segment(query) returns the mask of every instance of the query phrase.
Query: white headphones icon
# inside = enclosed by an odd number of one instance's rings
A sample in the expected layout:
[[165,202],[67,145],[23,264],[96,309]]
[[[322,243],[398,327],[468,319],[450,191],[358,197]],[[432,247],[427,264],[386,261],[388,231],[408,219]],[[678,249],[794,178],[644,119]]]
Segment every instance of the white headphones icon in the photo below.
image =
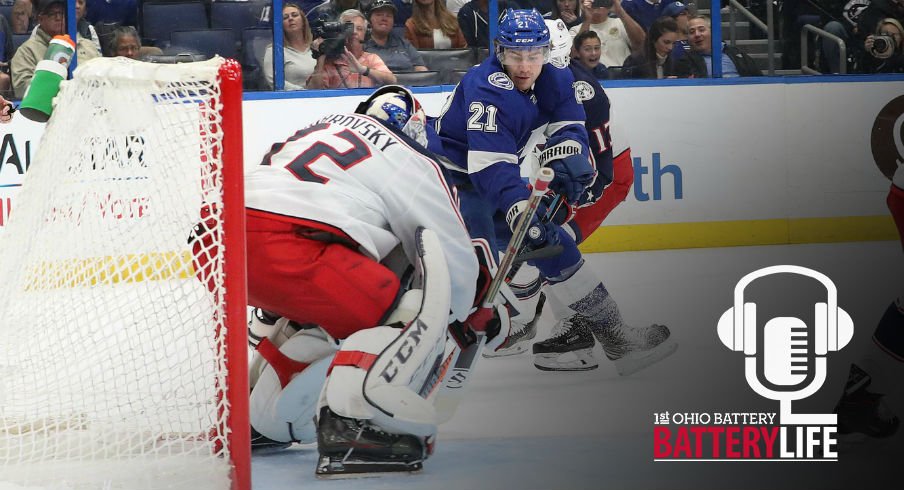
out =
[[[718,335],[723,344],[734,351],[743,351],[745,355],[745,376],[749,385],[757,394],[780,402],[780,420],[783,425],[833,425],[837,423],[837,414],[796,414],[792,412],[791,401],[805,398],[816,392],[824,384],[827,374],[827,352],[842,349],[853,338],[853,321],[849,314],[837,306],[837,288],[827,276],[814,270],[794,265],[780,265],[761,269],[745,275],[737,284],[734,291],[734,307],[728,309],[721,317],[718,323]],[[763,353],[759,356],[763,369],[770,369],[769,373],[764,373],[773,384],[769,387],[760,381],[757,366],[757,333],[756,303],[744,303],[744,290],[750,283],[762,277],[782,273],[796,274],[818,280],[827,290],[827,302],[815,302],[815,322],[813,336],[812,351],[806,348],[808,342],[794,337],[807,335],[808,329],[803,321],[794,317],[779,317],[769,320],[763,328]],[[795,365],[803,357],[808,367],[812,361],[812,372]],[[799,387],[804,381],[808,385]]]
[[742,351],[749,356],[756,355],[756,303],[744,303],[744,290],[753,281],[765,276],[782,273],[790,273],[812,278],[820,282],[827,290],[827,303],[819,302],[815,303],[815,356],[825,356],[828,351],[836,351],[844,347],[853,338],[853,321],[849,314],[837,306],[837,288],[827,276],[817,271],[803,267],[791,265],[779,265],[761,269],[746,275],[737,284],[734,291],[734,307],[728,309],[720,318],[718,324],[718,336],[725,346],[735,351]]

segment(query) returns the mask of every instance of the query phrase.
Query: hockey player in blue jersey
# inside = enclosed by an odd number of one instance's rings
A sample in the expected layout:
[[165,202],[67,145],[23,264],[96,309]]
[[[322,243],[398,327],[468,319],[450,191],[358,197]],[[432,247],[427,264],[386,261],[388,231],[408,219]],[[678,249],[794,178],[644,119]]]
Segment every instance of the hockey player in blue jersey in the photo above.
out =
[[[494,55],[466,73],[436,121],[436,131],[442,144],[436,150],[451,160],[452,180],[459,189],[462,213],[472,237],[483,241],[487,250],[496,250],[507,241],[509,230],[523,210],[530,192],[527,180],[522,178],[519,156],[533,129],[541,125],[534,84],[539,78],[564,76],[562,72],[545,69],[549,53],[549,32],[537,11],[508,9],[500,21]],[[587,134],[583,127],[584,112],[571,95],[559,107],[548,127],[551,148],[559,156],[548,165],[557,173],[551,187],[560,194],[575,201],[594,179],[595,171],[588,159]],[[580,267],[581,259],[573,240],[560,227],[535,219],[527,238],[529,246],[535,249],[562,244],[562,254],[534,262],[544,276],[555,282],[569,277]],[[570,78],[559,78],[549,84],[570,89]],[[559,98],[561,90],[546,96]],[[491,265],[496,259],[491,253],[487,260]]]
[[[523,185],[520,155],[531,133],[545,124],[544,136],[548,137],[539,163],[555,169],[559,183],[554,188],[568,203],[591,204],[598,200],[603,189],[612,179],[611,152],[596,144],[599,156],[608,159],[596,167],[604,171],[599,177],[581,146],[586,116],[580,106],[574,75],[567,68],[544,65],[532,79],[525,77],[506,61],[513,61],[511,53],[528,51],[523,46],[540,45],[547,37],[533,35],[532,28],[539,32],[542,19],[528,11],[508,11],[501,22],[496,47],[496,56],[474,69],[464,78],[439,119],[437,129],[447,155],[469,178],[460,185],[463,212],[472,236],[485,236],[493,244],[492,222],[511,224],[519,213]],[[630,327],[623,322],[617,306],[591,268],[586,267],[575,242],[584,236],[562,227],[564,220],[549,222],[537,219],[529,238],[530,246],[535,249],[561,244],[563,251],[559,256],[530,261],[539,269],[541,279],[549,284],[547,296],[557,323],[551,339],[545,343],[535,361],[539,368],[553,370],[586,370],[598,367],[592,357],[593,331],[601,341],[621,374],[630,374],[673,352],[676,347],[667,328],[659,325],[642,328]],[[504,232],[505,226],[495,226],[496,233]]]

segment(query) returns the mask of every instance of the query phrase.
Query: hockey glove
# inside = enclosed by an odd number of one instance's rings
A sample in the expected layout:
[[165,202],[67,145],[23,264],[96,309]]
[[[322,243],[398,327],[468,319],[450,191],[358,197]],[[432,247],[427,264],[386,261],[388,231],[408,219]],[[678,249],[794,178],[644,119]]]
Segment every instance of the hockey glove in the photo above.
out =
[[[538,207],[536,214],[533,217],[524,239],[524,243],[530,251],[545,247],[559,244],[558,226],[551,222],[544,222],[539,218],[546,216],[548,212],[547,207],[541,202]],[[506,214],[506,219],[509,226],[513,231],[520,219],[521,214],[527,209],[527,201],[519,201],[512,206]]]
[[555,177],[550,185],[551,189],[562,195],[570,202],[577,202],[586,188],[593,183],[596,171],[586,156],[582,153],[580,144],[573,141],[565,141],[548,147],[539,155],[539,163],[550,168],[555,172]]

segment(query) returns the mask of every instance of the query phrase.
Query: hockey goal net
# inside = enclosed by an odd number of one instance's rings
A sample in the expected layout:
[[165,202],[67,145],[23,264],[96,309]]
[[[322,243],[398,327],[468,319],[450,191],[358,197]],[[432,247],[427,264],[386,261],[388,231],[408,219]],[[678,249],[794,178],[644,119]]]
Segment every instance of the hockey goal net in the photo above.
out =
[[224,489],[249,487],[249,443],[241,139],[241,71],[238,63],[221,59],[176,65],[151,64],[107,57],[80,65],[73,80],[64,83],[0,245],[0,489]]

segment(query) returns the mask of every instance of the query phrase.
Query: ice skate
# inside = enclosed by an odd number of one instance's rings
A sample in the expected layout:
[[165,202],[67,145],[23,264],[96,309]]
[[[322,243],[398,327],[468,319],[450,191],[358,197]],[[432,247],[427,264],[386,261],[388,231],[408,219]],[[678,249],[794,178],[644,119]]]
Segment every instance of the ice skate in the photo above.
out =
[[670,332],[667,326],[655,324],[648,327],[633,327],[620,322],[612,326],[603,328],[594,332],[597,339],[602,344],[607,357],[614,362],[618,373],[623,376],[630,375],[656,363],[674,353],[679,345],[670,336]]
[[396,472],[412,472],[420,470],[427,453],[422,439],[412,435],[389,433],[366,421],[339,416],[327,407],[322,407],[318,424],[318,448],[320,457],[315,474],[320,478],[340,478],[350,476],[365,476],[373,474]]
[[538,369],[546,371],[584,371],[596,369],[598,364],[593,355],[592,350],[595,343],[594,338],[589,328],[589,320],[580,314],[576,314],[571,317],[556,324],[549,339],[533,344],[534,364]]
[[[513,320],[512,325],[512,331],[499,348],[494,351],[486,350],[482,353],[485,358],[492,358],[517,355],[527,351],[529,346],[529,341],[535,338],[536,334],[536,324],[542,312],[543,306],[545,302],[545,295],[540,292],[540,298],[537,304],[534,317],[526,324],[519,324]],[[521,327],[518,331],[515,327]]]
[[834,411],[838,416],[838,426],[839,440],[846,442],[860,442],[867,438],[883,439],[894,435],[897,431],[900,424],[899,418],[887,407],[883,400],[884,395],[866,390],[871,383],[871,376],[855,364],[852,364],[845,390]]

